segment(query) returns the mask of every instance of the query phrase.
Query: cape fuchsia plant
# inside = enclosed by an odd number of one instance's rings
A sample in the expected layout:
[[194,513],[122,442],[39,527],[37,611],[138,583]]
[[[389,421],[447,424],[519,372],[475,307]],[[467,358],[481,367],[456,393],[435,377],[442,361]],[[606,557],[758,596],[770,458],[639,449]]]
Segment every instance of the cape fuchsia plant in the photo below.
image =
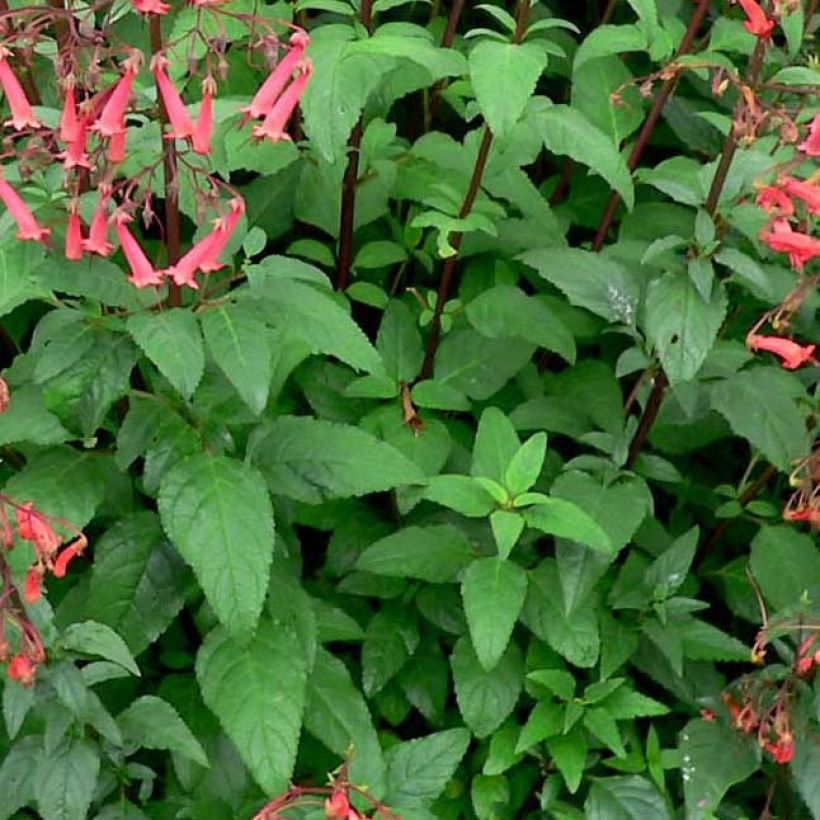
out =
[[817,0],[617,0],[463,3],[402,0],[56,0],[0,3],[0,680],[0,818],[199,818],[389,820],[820,818],[820,553],[819,355],[820,73],[812,47],[820,22]]

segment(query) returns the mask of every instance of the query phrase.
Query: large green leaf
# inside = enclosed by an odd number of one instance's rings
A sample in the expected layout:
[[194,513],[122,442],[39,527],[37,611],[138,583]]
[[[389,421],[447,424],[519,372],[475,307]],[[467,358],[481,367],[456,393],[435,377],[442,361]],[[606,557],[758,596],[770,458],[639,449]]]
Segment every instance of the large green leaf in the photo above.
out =
[[524,511],[524,519],[529,526],[551,535],[566,538],[589,547],[608,556],[613,556],[616,550],[608,534],[592,517],[576,504],[561,498],[543,498],[541,502]]
[[127,646],[121,637],[109,626],[91,621],[71,624],[60,637],[60,642],[63,648],[84,654],[95,655],[116,663],[134,675],[140,676],[139,669]]
[[216,715],[258,784],[269,794],[276,794],[287,787],[293,772],[301,729],[307,679],[307,664],[303,649],[295,633],[264,618],[248,644],[237,643],[225,629],[219,627],[208,636],[197,655],[196,672],[204,701]]
[[547,58],[545,51],[535,43],[516,44],[499,42],[492,40],[482,40],[469,53],[470,80],[480,108],[493,135],[500,139],[506,137],[521,116],[540,76],[546,66]]
[[497,665],[504,653],[524,602],[527,590],[527,577],[525,571],[516,564],[494,556],[474,561],[463,575],[461,591],[472,643],[481,666],[489,672]]
[[308,417],[285,416],[257,428],[248,444],[248,459],[262,471],[272,492],[309,503],[319,503],[327,499],[352,497],[390,489],[397,486],[422,482],[425,477],[417,466],[391,446],[359,428]]
[[127,329],[142,350],[160,371],[183,396],[189,399],[198,385],[204,371],[205,361],[201,332],[192,311],[184,309],[171,309],[156,313],[135,314],[127,320]]
[[472,476],[489,478],[498,483],[503,484],[509,464],[519,449],[520,442],[514,426],[507,416],[498,408],[489,405],[481,414],[473,448],[471,471]]
[[41,445],[48,445],[62,443],[70,437],[69,432],[63,427],[58,418],[47,409],[42,390],[32,385],[27,385],[11,391],[12,395],[7,410],[0,415],[0,445],[15,444],[25,442]]
[[42,755],[42,736],[34,735],[27,735],[4,752],[2,764],[0,764],[0,818],[5,819],[20,816],[16,812],[34,798],[34,774],[37,763]]
[[[16,241],[0,248],[0,316],[7,314],[23,303],[31,299],[46,298],[49,294],[49,290],[41,285],[35,274],[45,255],[43,247],[36,243]],[[4,226],[4,230],[8,230],[11,237],[11,226]]]
[[735,374],[713,386],[712,404],[728,421],[734,433],[747,439],[766,456],[769,461],[780,469],[787,472],[791,470],[793,462],[805,452],[806,442],[803,417],[793,397],[804,393],[793,376],[770,367],[756,367]]
[[817,775],[820,770],[820,742],[814,734],[808,734],[797,738],[795,755],[791,765],[791,773],[795,784],[800,795],[808,807],[814,820],[820,819],[820,780]]
[[247,633],[255,627],[265,596],[274,542],[274,529],[272,509],[262,476],[249,466],[227,457],[201,454],[193,456],[174,466],[163,478],[160,489],[159,506],[163,526],[173,543],[193,569],[204,592],[219,619],[233,633]]
[[656,786],[645,778],[634,776],[600,778],[594,780],[585,804],[585,820],[646,820],[651,817],[655,820],[672,820],[672,815],[666,802]]
[[376,342],[376,347],[382,358],[385,370],[390,377],[399,382],[411,383],[418,374],[424,355],[421,337],[415,317],[405,303],[395,299],[390,301],[383,315]]
[[811,536],[800,533],[790,526],[769,526],[761,529],[751,543],[750,569],[765,598],[771,606],[778,610],[799,606],[807,592],[809,600],[815,600],[820,590],[820,555],[816,542]]
[[644,50],[647,46],[646,35],[635,25],[601,25],[594,29],[583,41],[576,52],[573,68],[575,72],[590,61],[624,52]]
[[38,761],[34,774],[34,792],[41,815],[50,820],[85,820],[96,788],[100,765],[99,748],[89,740],[75,738],[64,741],[49,754],[43,753]]
[[646,298],[645,329],[650,342],[656,347],[665,372],[672,385],[691,379],[696,375],[716,340],[718,331],[724,319],[728,305],[722,285],[715,287],[710,301],[704,301],[690,277],[680,272],[670,272],[650,283]]

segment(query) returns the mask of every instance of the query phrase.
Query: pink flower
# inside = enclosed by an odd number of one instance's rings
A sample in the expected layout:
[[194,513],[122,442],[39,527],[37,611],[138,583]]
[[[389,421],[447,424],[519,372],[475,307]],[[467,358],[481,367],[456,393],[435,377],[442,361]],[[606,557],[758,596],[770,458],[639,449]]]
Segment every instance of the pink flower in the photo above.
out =
[[18,681],[24,686],[29,687],[34,684],[36,669],[36,665],[27,655],[19,654],[12,658],[7,667],[7,674],[10,679]]
[[19,195],[6,180],[0,177],[0,198],[18,225],[17,238],[21,240],[27,240],[42,241],[52,231],[39,225],[31,211]]
[[8,52],[0,49],[0,81],[13,118],[5,124],[11,124],[15,130],[19,131],[28,128],[41,128],[41,123],[35,115],[22,87],[8,62]]
[[120,212],[113,216],[114,227],[124,254],[131,270],[129,280],[135,287],[140,288],[151,286],[158,286],[162,284],[162,271],[156,271],[139,244],[129,231],[126,224],[133,220],[127,214]]
[[119,163],[125,160],[126,156],[127,134],[127,129],[123,120],[121,130],[113,134],[109,141],[107,151],[107,157],[110,163]]
[[241,198],[235,197],[229,202],[230,210],[229,214],[216,220],[212,236],[211,242],[208,246],[208,255],[199,263],[199,269],[207,273],[221,269],[224,265],[219,262],[219,258],[230,240],[245,209],[244,202]]
[[23,598],[28,603],[35,603],[40,599],[42,592],[42,571],[39,566],[34,566],[29,569],[26,578]]
[[69,565],[72,560],[79,555],[81,551],[77,544],[71,543],[65,549],[61,551],[54,563],[53,572],[54,577],[59,578],[65,577]]
[[108,231],[108,222],[107,205],[109,198],[107,193],[100,194],[90,226],[88,238],[82,241],[82,247],[84,251],[106,257],[111,253],[114,245],[107,241]]
[[211,232],[192,246],[190,250],[173,265],[166,269],[165,273],[172,278],[175,283],[180,286],[186,285],[194,289],[199,289],[194,276],[196,271],[200,269],[200,265],[212,256],[211,247],[214,242],[215,233]]
[[203,95],[196,125],[192,137],[192,148],[195,153],[206,155],[211,152],[211,139],[213,128],[213,96],[215,92],[215,84],[212,78],[208,77],[203,83]]
[[790,177],[783,177],[778,182],[785,193],[792,197],[795,197],[803,201],[812,215],[820,215],[820,185],[803,180]]
[[178,92],[169,77],[166,70],[169,63],[165,57],[158,55],[152,59],[151,68],[160,95],[171,126],[170,132],[164,136],[168,139],[187,139],[193,137],[194,127],[193,122]]
[[802,233],[794,232],[786,220],[773,221],[771,231],[762,231],[758,237],[773,250],[777,252],[788,253],[791,265],[798,271],[802,271],[804,264],[814,258],[820,256],[820,240]]
[[160,15],[164,15],[169,11],[170,7],[168,4],[161,2],[161,0],[132,0],[132,4],[136,11],[145,14],[151,13]]
[[77,111],[75,96],[74,84],[73,79],[67,83],[65,93],[59,127],[59,134],[60,138],[63,142],[68,143],[75,141],[80,124]]
[[290,39],[291,48],[258,90],[249,105],[240,110],[255,119],[266,116],[291,79],[294,71],[301,62],[306,48],[310,41],[308,35],[302,30],[295,32]]
[[286,125],[297,105],[313,70],[309,61],[302,64],[302,72],[281,95],[267,114],[262,124],[255,127],[252,134],[258,139],[267,138],[277,142],[282,139],[291,140],[285,131]]
[[799,150],[810,156],[820,156],[820,113],[814,117],[809,127],[809,134],[806,140],[798,146]]
[[756,204],[764,210],[779,217],[790,217],[794,212],[794,207],[790,199],[783,191],[776,187],[772,186],[765,186],[758,194],[756,200]]
[[812,345],[802,346],[791,340],[779,337],[762,336],[754,334],[748,334],[746,341],[747,345],[752,351],[763,350],[768,351],[781,358],[781,363],[784,368],[790,370],[796,369],[808,362],[816,362],[813,356],[816,346]]
[[137,72],[132,66],[128,66],[126,71],[117,83],[99,115],[91,130],[98,132],[102,137],[112,137],[123,130],[125,113],[130,99],[133,83]]
[[87,152],[88,122],[87,117],[83,116],[79,118],[74,139],[68,145],[66,151],[60,153],[58,157],[62,159],[64,168],[68,169],[76,167],[90,168],[91,166]]
[[83,249],[82,224],[78,213],[73,208],[69,213],[67,226],[65,248],[65,258],[75,262],[83,258]]
[[744,26],[748,32],[760,38],[766,39],[770,37],[771,33],[775,26],[775,22],[767,17],[765,13],[756,0],[738,0],[738,1],[747,17]]

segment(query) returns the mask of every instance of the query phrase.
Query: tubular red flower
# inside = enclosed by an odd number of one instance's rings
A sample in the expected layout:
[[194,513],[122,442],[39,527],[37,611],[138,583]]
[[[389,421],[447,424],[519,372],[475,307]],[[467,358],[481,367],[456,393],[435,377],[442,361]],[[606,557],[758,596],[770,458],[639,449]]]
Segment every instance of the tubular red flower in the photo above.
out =
[[791,734],[787,733],[777,739],[776,743],[766,743],[764,747],[772,756],[776,763],[782,765],[789,763],[794,758],[795,747],[794,740]]
[[168,75],[166,70],[169,63],[165,57],[158,55],[152,59],[151,68],[172,129],[164,136],[169,139],[188,139],[192,137],[195,129],[191,118],[177,90]]
[[814,361],[813,355],[817,345],[802,346],[791,340],[779,337],[772,337],[753,334],[749,334],[746,341],[748,348],[754,351],[764,350],[780,357],[782,366],[786,369],[792,370],[800,367],[804,364]]
[[797,270],[801,272],[806,262],[820,255],[820,240],[802,233],[794,232],[785,220],[775,220],[770,231],[762,231],[758,237],[770,248],[775,251],[789,254],[790,264]]
[[66,151],[59,154],[59,158],[63,159],[63,166],[67,169],[78,167],[90,168],[91,166],[87,152],[88,121],[84,116],[79,119],[74,140],[69,143]]
[[807,139],[797,147],[798,149],[810,156],[820,156],[820,113],[814,117],[809,127],[809,133]]
[[310,40],[306,32],[300,30],[294,33],[290,39],[291,48],[281,61],[277,65],[259,89],[247,107],[240,109],[254,119],[266,116],[291,79],[294,71],[301,62]]
[[241,198],[235,197],[230,202],[230,213],[226,216],[216,220],[214,229],[211,234],[212,238],[208,248],[208,255],[199,263],[199,269],[207,273],[221,269],[224,265],[219,262],[219,258],[230,240],[245,209],[244,202]]
[[34,566],[29,569],[27,573],[23,596],[24,600],[28,603],[36,603],[40,598],[42,594],[42,571],[39,566]]
[[772,186],[765,186],[758,194],[756,198],[756,204],[768,213],[772,214],[779,217],[788,217],[794,214],[794,207],[791,200],[780,188]]
[[118,132],[112,135],[109,141],[106,156],[110,163],[119,163],[125,160],[126,156],[127,130],[123,121],[122,129]]
[[738,0],[738,1],[747,17],[744,26],[748,32],[760,38],[766,39],[770,37],[771,33],[775,26],[775,22],[769,19],[756,0]]
[[132,4],[136,11],[145,14],[150,14],[164,15],[170,10],[170,6],[160,0],[132,0]]
[[137,241],[132,235],[127,227],[126,223],[131,221],[131,217],[123,213],[114,214],[113,220],[115,231],[120,242],[121,247],[131,270],[129,280],[135,287],[140,288],[151,286],[158,286],[162,284],[162,271],[156,271]]
[[8,62],[8,53],[3,49],[0,53],[0,81],[10,109],[12,117],[6,124],[11,124],[15,130],[19,131],[28,128],[41,128],[41,123],[35,115],[22,87]]
[[136,75],[136,71],[133,67],[129,66],[116,85],[108,98],[91,130],[98,132],[102,137],[112,137],[123,130],[125,113],[130,99],[134,79]]
[[198,290],[198,285],[194,277],[201,264],[212,257],[212,249],[215,239],[215,232],[214,230],[192,246],[190,250],[173,265],[166,270],[166,274],[172,278],[175,283],[180,286],[185,285]]
[[68,143],[75,141],[80,123],[77,111],[75,96],[74,80],[69,80],[66,85],[65,93],[59,127],[59,136],[61,141]]
[[11,680],[15,680],[28,687],[34,684],[36,669],[36,665],[27,655],[19,654],[11,659],[7,668],[7,675]]
[[213,98],[215,90],[212,78],[208,78],[203,83],[203,94],[198,117],[192,136],[192,147],[194,152],[203,155],[209,154],[211,150],[211,138],[213,130]]
[[80,551],[75,544],[71,544],[61,551],[54,563],[53,572],[54,577],[61,578],[65,577],[69,565],[72,560],[80,554]]
[[26,502],[28,503],[15,508],[15,516],[19,537],[24,540],[33,540],[33,533],[31,525],[33,502]]
[[785,193],[791,197],[795,197],[803,201],[812,215],[820,215],[820,185],[806,181],[787,176],[780,179],[779,184]]
[[284,139],[289,141],[290,137],[285,131],[286,125],[297,105],[310,77],[312,70],[311,65],[308,61],[303,66],[302,72],[281,95],[267,114],[262,124],[255,127],[253,131],[253,136],[259,139],[266,138],[276,141]]
[[67,226],[65,248],[65,258],[75,262],[83,258],[83,248],[82,225],[80,217],[76,211],[72,209],[69,214]]
[[51,229],[40,226],[29,208],[19,195],[6,180],[0,177],[0,198],[17,223],[18,229],[16,237],[21,240],[28,240],[41,241],[51,233]]
[[108,223],[107,204],[109,198],[107,194],[100,194],[90,226],[88,238],[82,241],[82,247],[84,251],[106,257],[110,254],[114,247],[112,243],[108,242]]

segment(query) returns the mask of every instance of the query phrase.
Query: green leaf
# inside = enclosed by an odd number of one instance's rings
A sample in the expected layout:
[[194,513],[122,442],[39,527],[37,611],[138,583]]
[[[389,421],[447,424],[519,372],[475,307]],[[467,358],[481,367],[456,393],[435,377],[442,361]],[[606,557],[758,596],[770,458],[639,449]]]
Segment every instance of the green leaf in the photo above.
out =
[[58,418],[47,409],[42,390],[32,385],[26,385],[13,390],[8,407],[0,416],[0,445],[16,444],[25,442],[44,446],[61,443],[70,438],[69,432],[63,427]]
[[70,625],[63,633],[61,637],[61,644],[66,649],[85,654],[95,655],[114,662],[118,664],[136,676],[140,675],[139,669],[123,639],[107,625],[90,621]]
[[595,737],[616,755],[621,758],[626,758],[626,750],[616,721],[606,709],[600,707],[586,708],[583,713],[582,723],[591,733]]
[[562,732],[564,720],[565,706],[550,700],[543,700],[536,704],[523,727],[515,747],[515,752],[521,754],[541,742]]
[[417,627],[413,619],[407,618],[406,613],[391,608],[382,610],[373,616],[367,628],[362,649],[362,684],[365,694],[370,697],[381,691],[388,682],[396,675],[418,646],[419,636]]
[[355,562],[358,569],[384,576],[415,578],[433,583],[445,583],[454,581],[456,577],[473,559],[474,555],[469,542],[461,532],[451,525],[435,525],[426,527],[412,526],[406,527],[369,545]]
[[605,179],[608,184],[620,194],[627,207],[631,210],[634,204],[634,191],[630,173],[624,160],[611,140],[585,117],[580,111],[565,105],[553,105],[541,114],[541,125],[544,144],[548,151],[554,154],[569,156],[576,161],[587,166]]
[[35,275],[45,255],[43,247],[35,243],[17,241],[0,249],[0,317],[29,300],[49,297],[49,290],[40,283]]
[[467,517],[484,517],[489,515],[495,507],[494,499],[472,478],[468,476],[453,474],[455,475],[440,475],[431,477],[424,491],[424,498],[435,503],[448,507]]
[[718,331],[726,314],[727,302],[722,286],[713,292],[711,301],[705,302],[689,277],[676,272],[670,272],[650,283],[647,294],[645,326],[648,338],[657,349],[664,369],[672,385],[691,379],[695,376],[715,342]]
[[469,55],[470,80],[480,109],[493,135],[500,139],[505,138],[522,115],[529,99],[533,93],[538,79],[546,66],[547,58],[544,50],[534,43],[514,44],[484,40],[475,45]]
[[545,497],[541,502],[527,509],[523,513],[527,525],[547,534],[565,538],[589,547],[607,556],[613,556],[616,552],[608,534],[598,523],[579,506],[572,502],[559,498],[551,498]]
[[158,313],[138,314],[130,316],[125,326],[138,345],[159,370],[184,397],[190,398],[198,385],[204,372],[205,360],[201,333],[193,313],[185,309],[170,309]]
[[548,689],[563,701],[571,701],[574,697],[576,684],[575,679],[572,674],[563,669],[541,669],[528,673],[527,679]]
[[497,482],[503,483],[509,463],[518,451],[520,446],[520,441],[513,425],[504,413],[497,408],[490,406],[483,411],[479,423],[473,448],[471,472],[472,476],[478,476],[492,479]]
[[546,740],[547,749],[564,779],[568,790],[573,794],[577,791],[581,783],[587,755],[588,745],[586,734],[580,726],[576,725],[569,733],[552,737]]
[[730,787],[749,778],[759,768],[753,744],[748,739],[731,727],[718,722],[708,722],[701,719],[694,719],[687,724],[681,734],[679,747],[683,762],[682,768],[684,792],[688,820],[708,820],[720,804],[723,797]]
[[583,40],[576,53],[573,66],[573,71],[577,71],[591,60],[614,55],[624,52],[642,51],[647,48],[647,36],[636,25],[630,25],[601,25],[596,28]]
[[170,539],[194,571],[206,597],[220,620],[234,635],[252,631],[259,617],[267,588],[268,572],[274,547],[274,525],[271,504],[261,475],[247,465],[227,457],[201,454],[191,457],[174,466],[162,479],[158,502],[163,526]]
[[527,576],[525,571],[518,565],[500,558],[489,557],[474,561],[465,572],[462,580],[461,589],[465,612],[475,653],[483,669],[489,672],[496,667],[504,653],[526,597],[527,587]]
[[525,519],[520,513],[503,510],[494,510],[490,516],[490,523],[499,556],[505,560],[511,553],[523,531],[525,524]]
[[390,489],[399,485],[421,483],[425,477],[416,465],[391,446],[359,428],[308,417],[284,416],[258,427],[251,436],[247,451],[247,458],[260,469],[273,493],[315,504],[330,499],[351,497]]
[[4,751],[2,763],[0,767],[0,819],[5,820],[13,816],[17,817],[16,812],[34,798],[33,784],[35,768],[42,755],[42,736],[28,735],[8,749]]
[[585,813],[587,820],[644,820],[651,817],[660,820],[672,820],[672,815],[664,798],[655,785],[645,778],[635,777],[609,777],[594,780],[585,804]]
[[387,766],[387,796],[384,803],[391,806],[406,806],[425,805],[439,796],[454,774],[466,751],[470,741],[470,732],[462,727],[447,730],[393,745],[384,758]]
[[676,592],[685,581],[695,555],[699,537],[699,528],[695,526],[674,541],[647,569],[645,577],[646,582],[653,590],[654,597],[658,600],[666,599]]
[[252,640],[246,644],[239,644],[221,627],[209,634],[197,655],[196,673],[204,701],[217,717],[260,787],[267,793],[275,794],[287,788],[293,773],[301,729],[307,679],[307,664],[300,642],[294,633],[268,620],[261,620]]
[[548,350],[556,352],[570,364],[574,363],[576,354],[575,342],[571,333],[554,312],[542,300],[527,295],[517,287],[500,285],[483,291],[467,304],[466,313],[469,322],[479,333],[488,338],[498,338],[518,336]]
[[789,472],[795,459],[805,452],[806,443],[803,417],[794,400],[794,396],[803,395],[802,387],[798,387],[794,376],[769,367],[755,367],[735,374],[713,386],[712,404],[728,421],[734,433],[747,439],[766,456],[769,461],[784,472]]
[[515,644],[510,644],[499,663],[489,673],[482,667],[468,638],[462,637],[456,643],[451,656],[451,664],[458,706],[466,724],[478,738],[486,737],[499,727],[514,709],[522,687],[524,668],[520,651]]
[[763,527],[751,542],[750,569],[767,602],[777,610],[799,607],[806,593],[814,600],[820,591],[820,555],[813,537],[798,532],[791,526]]
[[496,820],[509,806],[511,797],[510,784],[507,778],[499,775],[493,776],[478,774],[473,777],[471,787],[471,798],[473,807],[479,820]]
[[41,816],[50,820],[85,820],[97,785],[100,762],[98,747],[89,740],[75,739],[65,741],[49,754],[42,753],[34,772],[34,792]]
[[518,257],[566,295],[571,304],[585,308],[609,321],[634,325],[640,296],[640,288],[637,281],[626,268],[616,261],[588,251],[577,249],[536,249],[522,254]]
[[816,774],[820,769],[820,743],[814,734],[807,734],[797,738],[794,758],[791,763],[790,769],[793,781],[800,795],[809,809],[813,818],[820,818],[820,782]]
[[505,472],[504,485],[512,496],[516,496],[530,489],[537,481],[541,473],[546,455],[547,439],[546,433],[540,432],[530,437],[516,452],[510,461]]
[[264,324],[248,312],[233,303],[207,310],[200,314],[202,329],[209,351],[216,363],[253,413],[257,415],[263,411],[267,403],[272,374],[272,362],[270,349],[267,343],[268,331]]
[[176,752],[203,766],[209,766],[208,759],[199,742],[173,707],[162,699],[151,695],[145,695],[132,702],[116,719],[126,742],[138,748],[163,749]]
[[362,695],[352,682],[348,671],[343,662],[321,648],[317,653],[316,661],[309,678],[305,708],[305,728],[340,758],[344,758],[352,745],[353,755],[350,768],[350,777],[353,782],[366,784],[372,793],[382,794],[385,772],[379,740],[366,704]]
[[376,342],[376,347],[382,358],[387,374],[396,381],[411,383],[418,374],[424,355],[421,337],[415,317],[407,306],[401,301],[391,300],[382,318]]

